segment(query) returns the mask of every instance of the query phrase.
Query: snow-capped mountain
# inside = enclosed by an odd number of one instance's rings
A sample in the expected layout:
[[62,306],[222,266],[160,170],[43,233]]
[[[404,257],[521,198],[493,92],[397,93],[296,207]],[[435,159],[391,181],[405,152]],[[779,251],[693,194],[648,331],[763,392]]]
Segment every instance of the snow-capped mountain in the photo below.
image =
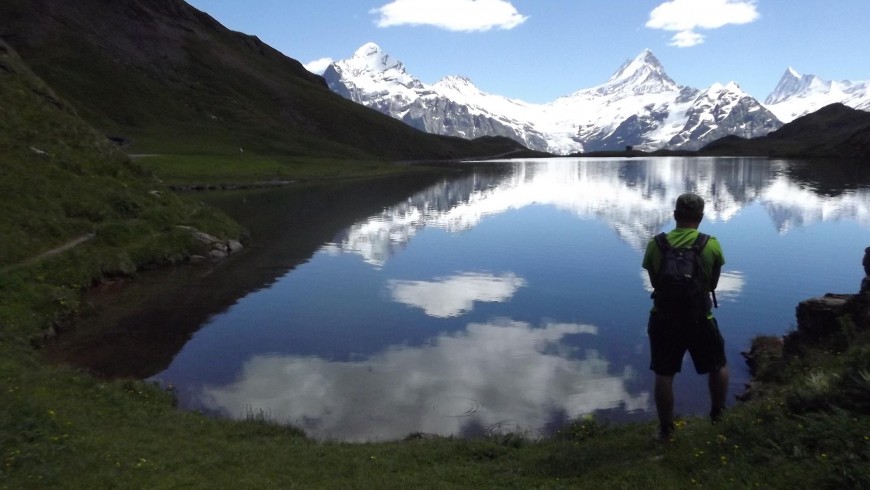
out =
[[480,91],[468,78],[449,76],[430,86],[408,74],[401,62],[393,59],[374,43],[367,43],[350,58],[333,63],[323,75],[331,89],[345,97],[394,117],[427,132],[470,138],[488,135],[507,136],[532,149],[562,154],[584,151],[623,150],[628,146],[644,150],[667,149],[696,149],[725,135],[735,134],[746,137],[761,136],[781,126],[780,120],[735,84],[717,84],[704,91],[679,85],[666,74],[661,64],[649,50],[626,62],[604,84],[579,91],[546,104],[533,104]]
[[467,78],[455,76],[447,77],[433,85],[427,85],[407,73],[402,63],[392,58],[373,43],[368,43],[358,49],[351,58],[333,63],[327,69],[323,75],[331,89],[344,97],[384,113],[426,132],[472,139],[483,136],[507,136],[532,148],[546,148],[546,137],[525,121],[510,116],[510,114],[523,111],[525,103],[481,92]]
[[788,122],[833,103],[839,102],[856,109],[870,111],[870,80],[864,81],[828,81],[811,74],[802,75],[790,67],[785,72],[774,90],[765,100],[765,106],[775,114],[782,122]]
[[548,104],[548,110],[560,114],[558,127],[576,126],[576,132],[586,151],[622,150],[629,145],[642,150],[653,150],[661,148],[695,150],[716,139],[732,134],[747,137],[761,136],[780,127],[781,123],[756,100],[744,92],[733,82],[726,85],[716,84],[704,91],[679,85],[667,76],[661,64],[648,49],[634,59],[627,62],[603,85],[579,91]]

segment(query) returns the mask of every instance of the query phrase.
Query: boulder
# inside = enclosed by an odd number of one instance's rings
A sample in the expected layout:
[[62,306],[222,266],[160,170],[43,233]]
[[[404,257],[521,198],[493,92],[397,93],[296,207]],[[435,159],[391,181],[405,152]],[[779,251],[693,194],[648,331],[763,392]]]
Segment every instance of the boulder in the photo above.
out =
[[870,294],[829,294],[822,297],[809,299],[801,302],[797,308],[797,329],[785,337],[784,352],[789,355],[800,355],[804,346],[813,346],[836,352],[845,351],[858,333],[870,327]]
[[837,327],[837,318],[843,315],[845,305],[852,295],[829,294],[819,298],[813,298],[803,301],[797,306],[796,311],[798,330],[807,341],[818,341],[830,335]]
[[195,229],[192,233],[193,238],[205,244],[212,245],[217,243],[221,243],[221,240],[209,234],[196,230]]

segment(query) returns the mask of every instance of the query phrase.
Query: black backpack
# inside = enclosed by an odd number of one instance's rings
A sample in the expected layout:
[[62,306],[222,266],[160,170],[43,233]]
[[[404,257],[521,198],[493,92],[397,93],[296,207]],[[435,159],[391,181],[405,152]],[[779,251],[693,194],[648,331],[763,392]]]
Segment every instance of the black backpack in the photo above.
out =
[[706,280],[701,260],[701,253],[711,236],[701,233],[690,247],[673,248],[668,241],[665,233],[660,233],[653,238],[661,251],[662,259],[658,272],[655,278],[655,290],[652,296],[657,312],[672,320],[682,320],[695,321],[705,318],[711,306],[709,296],[706,290]]

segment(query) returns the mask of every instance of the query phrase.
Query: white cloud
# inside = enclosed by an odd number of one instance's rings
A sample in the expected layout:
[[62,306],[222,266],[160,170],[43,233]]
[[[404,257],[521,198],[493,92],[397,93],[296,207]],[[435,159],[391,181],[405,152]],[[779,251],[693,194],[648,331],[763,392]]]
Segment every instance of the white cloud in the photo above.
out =
[[704,36],[693,31],[689,30],[690,31],[683,31],[679,32],[672,37],[672,41],[670,45],[677,47],[691,47],[703,43],[704,39]]
[[321,59],[314,60],[303,65],[309,72],[317,74],[322,75],[326,69],[334,60],[331,58],[319,58]]
[[671,45],[679,47],[689,47],[702,43],[704,39],[703,35],[697,32],[698,29],[717,29],[730,24],[744,24],[753,22],[760,17],[754,0],[671,0],[661,4],[651,12],[646,27],[676,32],[672,39]]
[[520,14],[509,1],[501,0],[442,0],[438,1],[426,0],[395,0],[370,12],[379,16],[376,22],[377,27],[387,27],[403,25],[428,25],[452,31],[487,31],[494,28],[509,30],[523,23],[528,18]]

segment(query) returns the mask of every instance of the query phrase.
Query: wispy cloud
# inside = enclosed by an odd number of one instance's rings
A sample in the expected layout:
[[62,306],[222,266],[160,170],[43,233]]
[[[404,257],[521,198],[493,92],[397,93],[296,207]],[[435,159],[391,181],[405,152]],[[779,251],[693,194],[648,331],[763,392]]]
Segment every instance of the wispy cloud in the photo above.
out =
[[676,32],[672,38],[671,46],[689,47],[704,43],[704,36],[696,31],[700,29],[717,29],[730,24],[744,24],[753,22],[760,17],[754,0],[670,0],[659,5],[651,12],[646,27]]
[[487,31],[495,28],[509,30],[521,24],[529,17],[521,15],[509,1],[501,0],[442,0],[438,1],[426,0],[395,0],[390,3],[369,12],[378,15],[376,22],[377,27],[387,27],[405,25],[428,25],[452,31]]
[[303,65],[309,72],[317,74],[322,75],[326,69],[334,60],[331,58],[319,58],[321,59],[314,60]]

